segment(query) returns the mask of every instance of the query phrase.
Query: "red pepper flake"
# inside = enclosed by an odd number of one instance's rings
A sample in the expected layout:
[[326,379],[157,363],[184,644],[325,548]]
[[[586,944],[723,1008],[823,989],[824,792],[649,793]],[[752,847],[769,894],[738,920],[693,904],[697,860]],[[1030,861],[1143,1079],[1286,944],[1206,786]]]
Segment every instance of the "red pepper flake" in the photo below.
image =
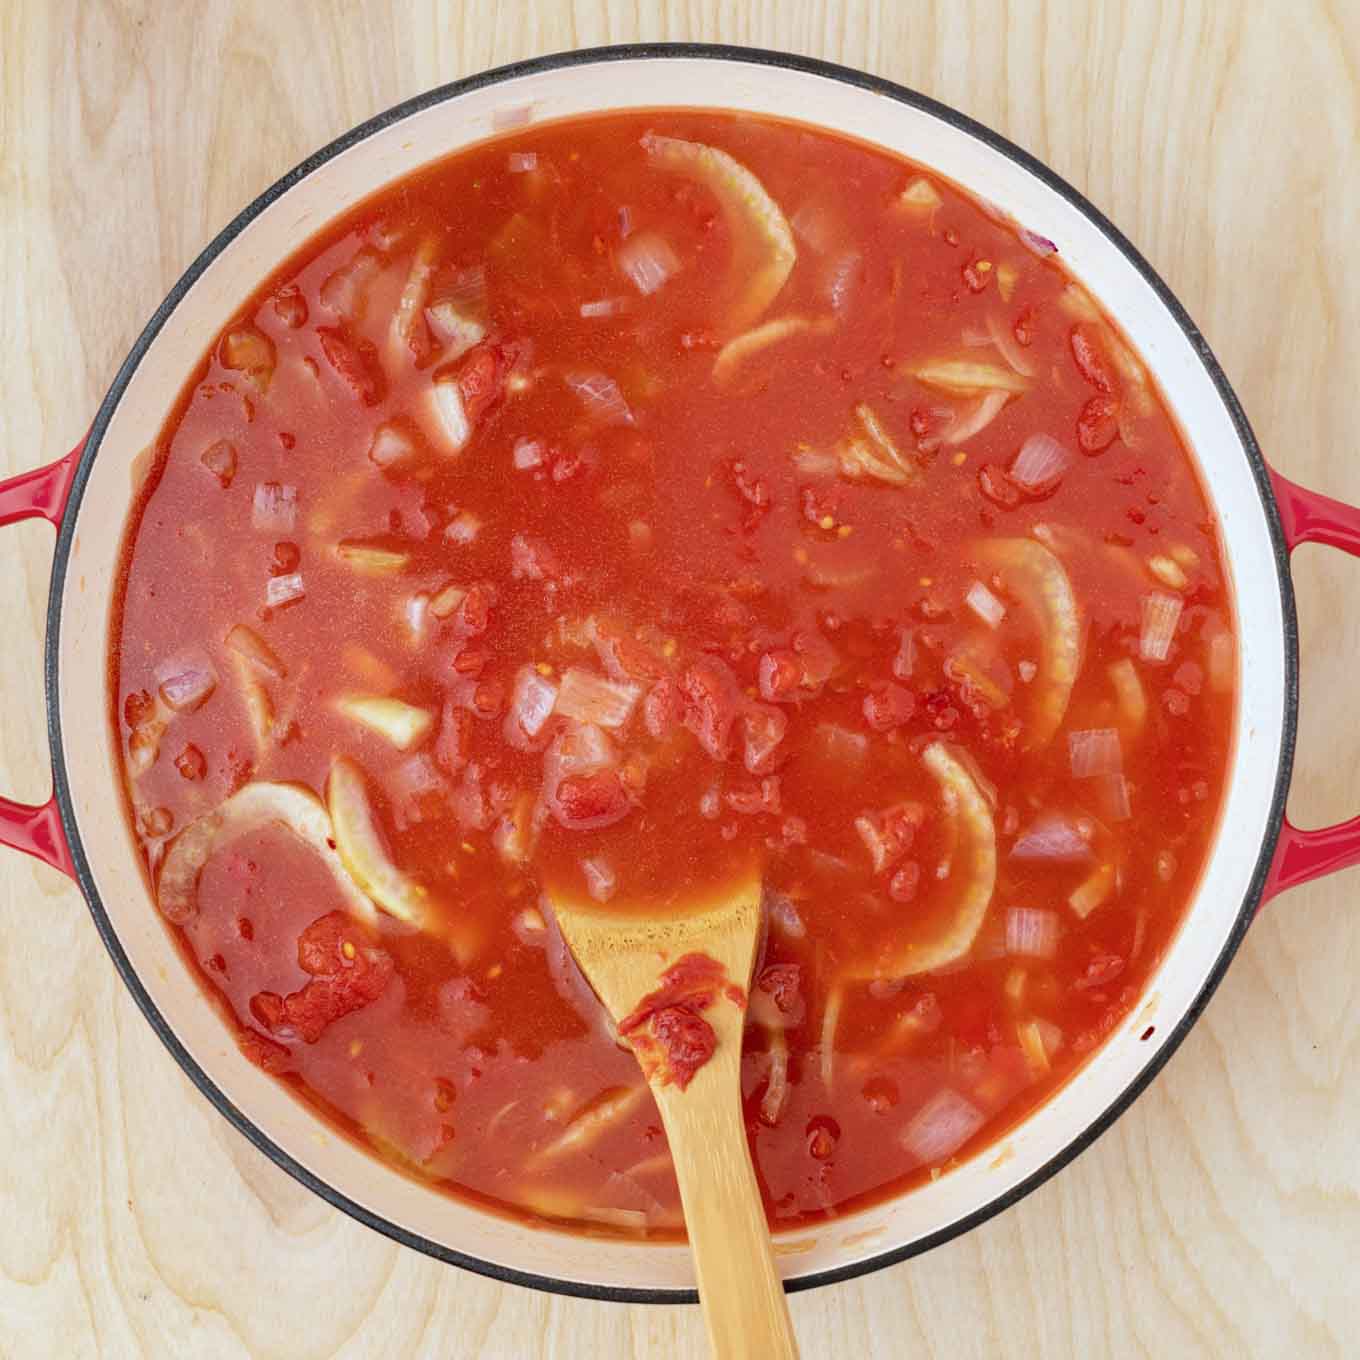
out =
[[620,1034],[628,1037],[648,1079],[664,1085],[673,1083],[683,1090],[717,1048],[717,1035],[701,1013],[725,996],[740,1008],[745,1008],[745,990],[727,981],[726,968],[709,956],[695,951],[682,957],[661,975],[659,988],[645,996],[619,1026]]

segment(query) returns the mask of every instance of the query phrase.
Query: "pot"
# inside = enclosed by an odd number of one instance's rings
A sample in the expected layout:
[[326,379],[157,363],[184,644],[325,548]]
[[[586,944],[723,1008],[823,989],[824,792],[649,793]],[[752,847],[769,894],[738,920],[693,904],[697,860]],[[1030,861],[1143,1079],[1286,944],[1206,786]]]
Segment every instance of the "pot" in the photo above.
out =
[[50,801],[35,808],[0,799],[0,843],[30,852],[77,879],[115,964],[156,1032],[201,1091],[255,1146],[329,1202],[400,1242],[483,1274],[566,1293],[623,1300],[692,1301],[691,1259],[685,1247],[580,1237],[500,1217],[415,1183],[331,1130],[241,1053],[180,956],[150,899],[122,807],[105,691],[112,596],[137,455],[152,443],[184,380],[235,307],[300,240],[391,181],[514,122],[622,108],[688,105],[787,115],[887,148],[935,169],[1057,243],[1067,264],[1117,319],[1150,369],[1196,453],[1219,518],[1239,609],[1241,694],[1220,834],[1185,920],[1141,1003],[1075,1078],[988,1154],[927,1185],[779,1242],[781,1270],[792,1290],[849,1278],[947,1240],[1018,1200],[1091,1144],[1150,1082],[1200,1014],[1263,900],[1287,887],[1360,860],[1360,819],[1320,831],[1298,831],[1284,817],[1296,727],[1298,652],[1288,553],[1306,540],[1360,552],[1360,511],[1305,491],[1267,468],[1235,395],[1192,320],[1136,250],[1091,204],[1032,157],[957,112],[880,79],[817,61],[748,49],[682,45],[618,47],[550,56],[469,78],[393,108],[318,152],[252,203],[212,242],[158,308],[122,366],[81,445],[56,463],[0,484],[0,524],[43,515],[58,529],[49,603],[45,675],[54,789]]

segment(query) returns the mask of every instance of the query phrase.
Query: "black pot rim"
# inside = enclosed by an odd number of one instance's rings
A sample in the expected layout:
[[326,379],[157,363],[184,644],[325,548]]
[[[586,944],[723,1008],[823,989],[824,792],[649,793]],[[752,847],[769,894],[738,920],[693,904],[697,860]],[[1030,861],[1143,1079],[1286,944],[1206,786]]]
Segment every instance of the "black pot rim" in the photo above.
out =
[[153,1029],[188,1076],[219,1113],[265,1155],[326,1202],[400,1244],[489,1278],[568,1296],[628,1303],[694,1303],[695,1290],[604,1286],[521,1271],[457,1251],[412,1232],[351,1200],[290,1156],[228,1099],[175,1036],[127,957],[99,895],[81,839],[64,758],[58,675],[63,598],[78,512],[101,441],[132,376],[168,317],[211,262],[267,207],[315,169],[352,146],[412,114],[465,93],[518,77],[561,68],[622,61],[694,58],[780,68],[834,80],[892,99],[963,131],[1017,163],[1078,210],[1114,244],[1155,293],[1184,333],[1217,391],[1245,451],[1268,522],[1284,619],[1285,685],[1284,719],[1268,829],[1244,900],[1198,995],[1144,1067],[1105,1110],[1027,1179],[934,1234],[853,1263],[787,1280],[790,1293],[852,1279],[904,1260],[953,1239],[1020,1201],[1084,1151],[1124,1112],[1164,1066],[1206,1006],[1238,948],[1259,903],[1283,819],[1296,737],[1298,673],[1297,625],[1286,546],[1265,462],[1239,401],[1205,339],[1173,293],[1126,237],[1085,197],[1030,154],[962,113],[885,79],[830,62],[772,50],[697,43],[623,44],[554,53],[475,74],[429,91],[367,120],[309,157],[265,191],[220,231],[174,286],[137,339],[100,406],[83,449],[57,539],[48,608],[44,676],[55,795],[78,882],[115,966]]

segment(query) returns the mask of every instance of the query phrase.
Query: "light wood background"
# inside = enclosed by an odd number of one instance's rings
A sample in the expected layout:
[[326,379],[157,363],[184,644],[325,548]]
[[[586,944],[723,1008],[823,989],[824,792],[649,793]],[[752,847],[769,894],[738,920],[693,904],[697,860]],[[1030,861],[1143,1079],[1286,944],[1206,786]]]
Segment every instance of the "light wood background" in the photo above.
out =
[[[998,4],[945,0],[612,0],[335,6],[322,0],[190,5],[149,0],[0,0],[0,475],[57,457],[78,439],[142,322],[206,240],[244,203],[313,148],[395,101],[476,69],[563,47],[642,39],[703,39],[784,47],[868,68],[954,104],[1034,150],[1108,212],[1151,259],[1205,329],[1276,466],[1316,487],[1360,501],[1355,425],[1360,408],[1360,5],[1354,0]],[[0,866],[0,1356],[450,1356],[587,1358],[703,1355],[698,1310],[632,1308],[554,1298],[492,1283],[408,1253],[320,1204],[231,1132],[181,1076],[117,980],[77,892],[56,873],[6,854]],[[849,1285],[794,1297],[793,1317],[807,1357],[1346,1357],[1360,1347],[1360,880],[1352,874],[1280,899],[1257,925],[1208,1012],[1160,1080],[1091,1152],[1012,1212],[929,1256]],[[1360,808],[1360,727],[1353,702],[1360,651],[1360,573],[1339,555],[1306,549],[1296,561],[1305,651],[1302,735],[1292,812],[1303,823],[1333,820]],[[5,532],[0,569],[0,789],[33,800],[47,795],[39,661],[51,549],[45,524]]]

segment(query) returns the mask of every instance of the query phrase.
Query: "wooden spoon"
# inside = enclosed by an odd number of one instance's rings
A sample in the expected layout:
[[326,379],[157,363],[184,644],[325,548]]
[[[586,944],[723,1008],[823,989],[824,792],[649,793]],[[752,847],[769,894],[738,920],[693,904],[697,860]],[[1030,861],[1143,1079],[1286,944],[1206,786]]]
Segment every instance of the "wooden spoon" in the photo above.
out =
[[[796,1360],[798,1352],[751,1162],[741,1109],[739,1081],[745,1002],[761,919],[761,880],[755,873],[717,899],[650,916],[623,906],[604,909],[554,889],[549,893],[561,932],[581,969],[635,1051],[660,1110],[674,1164],[709,1337],[717,1360]],[[712,1042],[712,1054],[690,1074],[686,1066]]]

